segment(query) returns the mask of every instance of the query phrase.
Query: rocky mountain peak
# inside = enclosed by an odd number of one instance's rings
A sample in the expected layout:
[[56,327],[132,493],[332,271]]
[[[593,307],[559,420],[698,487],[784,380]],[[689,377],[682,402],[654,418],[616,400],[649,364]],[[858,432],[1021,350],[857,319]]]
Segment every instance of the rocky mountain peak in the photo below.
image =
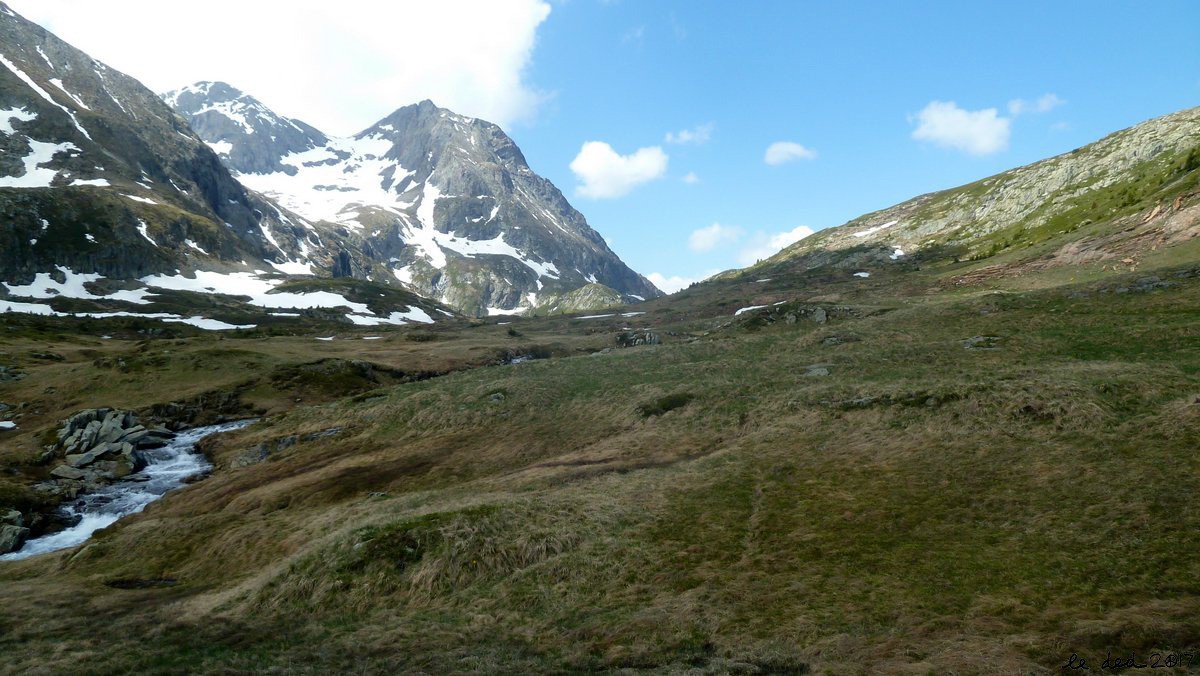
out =
[[661,294],[649,281],[626,267],[555,186],[531,170],[519,148],[498,125],[441,108],[429,100],[402,107],[351,138],[334,138],[316,132],[296,137],[294,130],[312,128],[269,111],[251,96],[203,82],[183,93],[173,92],[165,96],[246,185],[311,221],[331,224],[359,242],[359,248],[389,270],[391,281],[470,314],[481,315],[533,310],[591,283],[612,288],[611,298],[635,300]]
[[163,94],[164,101],[187,119],[191,126],[231,169],[239,173],[295,172],[280,162],[281,158],[291,153],[303,152],[326,144],[329,140],[326,135],[304,122],[278,115],[260,101],[227,83],[203,81]]

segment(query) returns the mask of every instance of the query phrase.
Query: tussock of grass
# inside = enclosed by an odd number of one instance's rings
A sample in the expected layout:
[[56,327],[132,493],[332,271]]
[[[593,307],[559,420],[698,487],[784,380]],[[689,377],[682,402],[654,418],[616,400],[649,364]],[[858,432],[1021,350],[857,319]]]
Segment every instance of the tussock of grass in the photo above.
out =
[[655,416],[659,416],[676,409],[684,407],[695,399],[695,395],[688,393],[674,393],[645,404],[639,405],[639,411],[643,418],[647,418]]

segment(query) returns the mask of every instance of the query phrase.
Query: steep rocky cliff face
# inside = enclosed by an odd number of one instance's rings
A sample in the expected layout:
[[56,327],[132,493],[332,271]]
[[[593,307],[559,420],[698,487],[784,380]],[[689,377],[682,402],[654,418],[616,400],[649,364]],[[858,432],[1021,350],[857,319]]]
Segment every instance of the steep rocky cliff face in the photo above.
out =
[[496,125],[441,109],[428,101],[402,108],[352,138],[330,138],[305,123],[276,114],[253,98],[223,83],[201,83],[163,96],[185,117],[245,185],[264,194],[310,221],[331,224],[402,285],[472,315],[509,313],[547,306],[584,286],[600,283],[626,302],[661,294],[647,279],[627,268],[554,185],[531,170],[517,145]]

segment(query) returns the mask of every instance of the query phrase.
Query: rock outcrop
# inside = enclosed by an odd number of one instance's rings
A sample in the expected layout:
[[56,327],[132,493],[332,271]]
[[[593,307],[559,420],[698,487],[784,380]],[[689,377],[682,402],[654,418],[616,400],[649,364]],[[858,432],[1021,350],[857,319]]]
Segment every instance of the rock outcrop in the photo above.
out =
[[64,462],[51,470],[51,476],[70,482],[80,482],[84,488],[102,485],[128,476],[142,469],[147,463],[141,451],[164,446],[175,434],[161,427],[148,428],[141,424],[134,412],[104,408],[83,410],[64,421],[58,432],[58,442],[47,447],[42,459],[47,464],[60,456]]
[[628,331],[618,334],[615,340],[620,347],[631,347],[643,345],[656,345],[661,343],[661,339],[658,334],[651,331]]

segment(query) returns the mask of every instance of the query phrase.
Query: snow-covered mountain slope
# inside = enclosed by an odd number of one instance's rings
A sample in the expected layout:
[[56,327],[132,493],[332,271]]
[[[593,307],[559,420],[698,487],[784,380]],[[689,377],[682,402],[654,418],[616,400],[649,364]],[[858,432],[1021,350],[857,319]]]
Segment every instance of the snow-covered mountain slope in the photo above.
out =
[[[47,314],[66,310],[32,300],[49,298],[87,301],[86,313],[165,314],[151,303],[140,303],[151,280],[194,276],[196,270],[224,276],[225,284],[198,286],[200,292],[256,297],[252,291],[286,284],[281,274],[309,274],[374,265],[332,227],[314,224],[245,189],[181,117],[137,81],[104,65],[0,4],[0,215],[0,296],[6,308]],[[319,300],[362,314],[350,301],[323,296]],[[119,285],[121,294],[100,292],[97,286]],[[273,295],[276,308],[299,307]],[[164,281],[157,289],[175,289]]]
[[351,138],[330,138],[306,124],[274,113],[255,99],[225,84],[204,82],[163,96],[184,115],[246,186],[268,196],[309,221],[333,224],[406,287],[474,315],[506,313],[545,306],[588,284],[602,284],[629,301],[661,295],[650,282],[627,267],[550,182],[534,173],[513,141],[496,125],[439,108],[429,101],[405,107]]

